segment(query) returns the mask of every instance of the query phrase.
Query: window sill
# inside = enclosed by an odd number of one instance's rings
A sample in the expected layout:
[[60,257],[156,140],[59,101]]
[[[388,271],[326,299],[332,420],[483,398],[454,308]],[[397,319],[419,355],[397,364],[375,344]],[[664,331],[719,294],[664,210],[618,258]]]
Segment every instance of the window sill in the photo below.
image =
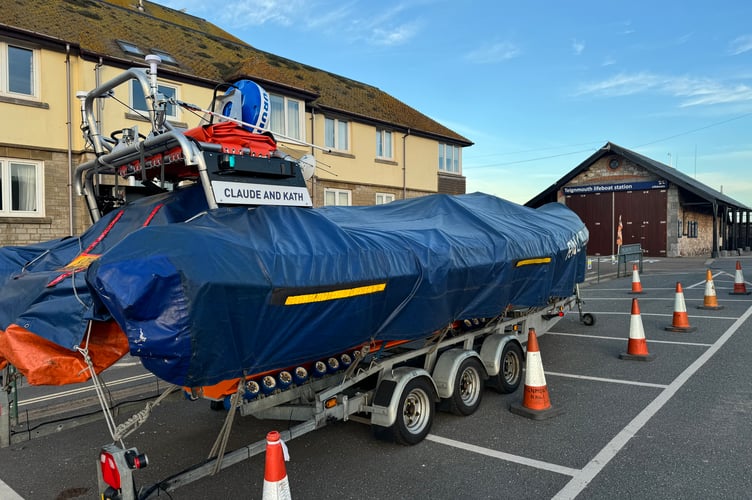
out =
[[354,155],[350,153],[343,152],[341,151],[332,150],[328,151],[324,151],[324,153],[329,155],[346,158],[353,159],[355,159],[355,155]]
[[377,163],[389,165],[398,166],[397,162],[392,160],[381,158],[375,158],[375,162]]
[[[148,116],[142,116],[138,114],[134,113],[125,113],[125,118],[131,120],[145,122],[150,122]],[[188,128],[188,124],[184,122],[179,122],[168,118],[168,122],[175,127],[186,129]]]
[[439,175],[444,175],[454,177],[462,177],[464,176],[460,173],[449,172],[441,170],[438,171]]
[[32,217],[28,217],[8,216],[0,214],[0,223],[19,224],[52,224],[52,217],[40,217],[36,216]]
[[37,101],[5,96],[0,96],[0,103],[4,103],[37,108],[44,109],[50,109],[49,103]]

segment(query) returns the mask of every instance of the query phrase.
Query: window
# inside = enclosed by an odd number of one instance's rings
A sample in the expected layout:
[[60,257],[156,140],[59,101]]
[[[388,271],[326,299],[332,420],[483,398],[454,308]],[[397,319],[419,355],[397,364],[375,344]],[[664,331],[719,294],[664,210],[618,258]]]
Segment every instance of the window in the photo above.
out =
[[177,60],[170,54],[164,51],[156,49],[151,49],[151,53],[160,57],[162,62],[166,64],[171,65],[177,66],[178,64]]
[[460,162],[460,148],[456,146],[447,144],[443,144],[439,143],[439,171],[448,173],[459,174],[461,173]]
[[680,239],[683,235],[683,224],[682,219],[678,219],[677,224],[678,239],[679,237]]
[[699,223],[696,221],[687,221],[687,237],[692,238],[698,238],[698,229]]
[[0,95],[27,97],[38,97],[38,66],[39,56],[37,51],[28,48],[0,42]]
[[392,159],[392,132],[382,129],[376,129],[376,156],[379,158],[385,158]]
[[303,119],[304,105],[301,101],[274,94],[269,94],[271,110],[270,121],[270,129],[274,134],[278,134],[283,138],[297,139],[301,141],[305,139],[303,135]]
[[[135,110],[142,113],[148,113],[150,106],[148,105],[141,86],[137,80],[131,80],[131,107]],[[177,88],[175,87],[163,84],[158,84],[158,92],[162,94],[165,98],[178,98],[177,93]],[[174,119],[178,119],[178,110],[176,105],[168,103],[166,107],[168,118]]]
[[375,202],[376,205],[385,204],[391,202],[395,200],[395,196],[394,194],[386,193],[376,193],[376,197]]
[[142,49],[136,45],[132,43],[120,40],[116,40],[122,51],[130,55],[141,56],[145,55]]
[[326,147],[342,151],[349,151],[349,122],[337,119],[327,118],[325,120],[325,145]]
[[327,206],[335,206],[333,205],[347,206],[351,205],[351,193],[349,190],[329,189],[325,189],[324,194],[324,205]]
[[24,161],[0,157],[0,215],[9,216],[33,216],[38,217],[43,215],[42,162]]

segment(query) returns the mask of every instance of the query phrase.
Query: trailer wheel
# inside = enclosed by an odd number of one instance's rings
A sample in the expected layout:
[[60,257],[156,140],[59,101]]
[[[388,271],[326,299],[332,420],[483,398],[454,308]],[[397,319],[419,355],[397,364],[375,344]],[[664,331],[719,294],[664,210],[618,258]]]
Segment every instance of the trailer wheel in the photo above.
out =
[[482,365],[477,358],[472,357],[464,360],[458,369],[452,396],[448,400],[449,406],[449,410],[456,415],[460,415],[465,416],[470,415],[476,411],[481,403],[483,392],[483,382],[484,374]]
[[433,395],[435,391],[429,381],[422,377],[417,377],[407,383],[404,387],[400,396],[397,416],[395,422],[389,427],[374,426],[374,431],[377,437],[393,441],[403,445],[415,445],[424,439],[430,431],[433,421],[435,408]]
[[521,383],[523,366],[523,352],[521,347],[516,341],[510,341],[504,347],[501,354],[500,370],[498,374],[490,378],[491,385],[499,392],[505,394],[515,392]]
[[582,323],[586,326],[592,326],[594,325],[596,320],[595,319],[594,315],[593,315],[589,313],[584,313],[582,316]]

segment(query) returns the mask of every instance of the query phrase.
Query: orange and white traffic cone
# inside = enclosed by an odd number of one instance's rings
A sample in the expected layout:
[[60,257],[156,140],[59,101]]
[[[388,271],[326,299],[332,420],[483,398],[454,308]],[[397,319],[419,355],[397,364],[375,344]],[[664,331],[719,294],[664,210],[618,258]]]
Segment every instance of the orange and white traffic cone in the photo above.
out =
[[510,406],[510,411],[521,416],[537,420],[549,418],[561,413],[561,409],[553,407],[550,401],[537,340],[534,328],[530,328],[528,334],[525,377],[523,398],[522,403],[515,403]]
[[737,259],[736,266],[735,277],[733,291],[729,294],[736,295],[748,295],[752,292],[748,292],[746,289],[746,284],[743,275],[742,268],[740,263]]
[[639,275],[638,270],[638,265],[633,263],[632,281],[632,285],[630,293],[635,294],[642,294],[643,292]]
[[673,320],[670,326],[665,327],[665,330],[677,332],[691,332],[696,330],[696,328],[690,326],[688,319],[682,286],[680,282],[677,282],[676,287],[675,303],[674,307]]
[[710,269],[707,270],[705,292],[704,296],[703,305],[698,306],[699,309],[708,309],[717,310],[722,309],[725,307],[718,304],[716,292],[711,271]]
[[282,440],[278,431],[272,431],[267,434],[267,440],[265,462],[265,470],[262,500],[291,500],[291,493],[285,466],[284,462],[290,459],[289,457],[286,446]]
[[620,353],[619,359],[646,361],[652,361],[655,356],[649,353],[645,336],[637,298],[632,298],[632,304],[628,344],[626,353]]

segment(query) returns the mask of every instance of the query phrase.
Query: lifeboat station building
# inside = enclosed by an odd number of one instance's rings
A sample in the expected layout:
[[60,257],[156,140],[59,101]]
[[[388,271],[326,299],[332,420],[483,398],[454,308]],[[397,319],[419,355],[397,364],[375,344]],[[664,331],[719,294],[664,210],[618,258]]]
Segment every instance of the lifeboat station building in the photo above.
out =
[[551,186],[528,202],[525,206],[536,207],[555,201],[565,204],[579,215],[591,233],[587,251],[591,255],[616,255],[619,245],[640,244],[645,257],[717,256],[731,253],[735,254],[751,250],[750,215],[752,209],[715,190],[674,168],[609,142]]

